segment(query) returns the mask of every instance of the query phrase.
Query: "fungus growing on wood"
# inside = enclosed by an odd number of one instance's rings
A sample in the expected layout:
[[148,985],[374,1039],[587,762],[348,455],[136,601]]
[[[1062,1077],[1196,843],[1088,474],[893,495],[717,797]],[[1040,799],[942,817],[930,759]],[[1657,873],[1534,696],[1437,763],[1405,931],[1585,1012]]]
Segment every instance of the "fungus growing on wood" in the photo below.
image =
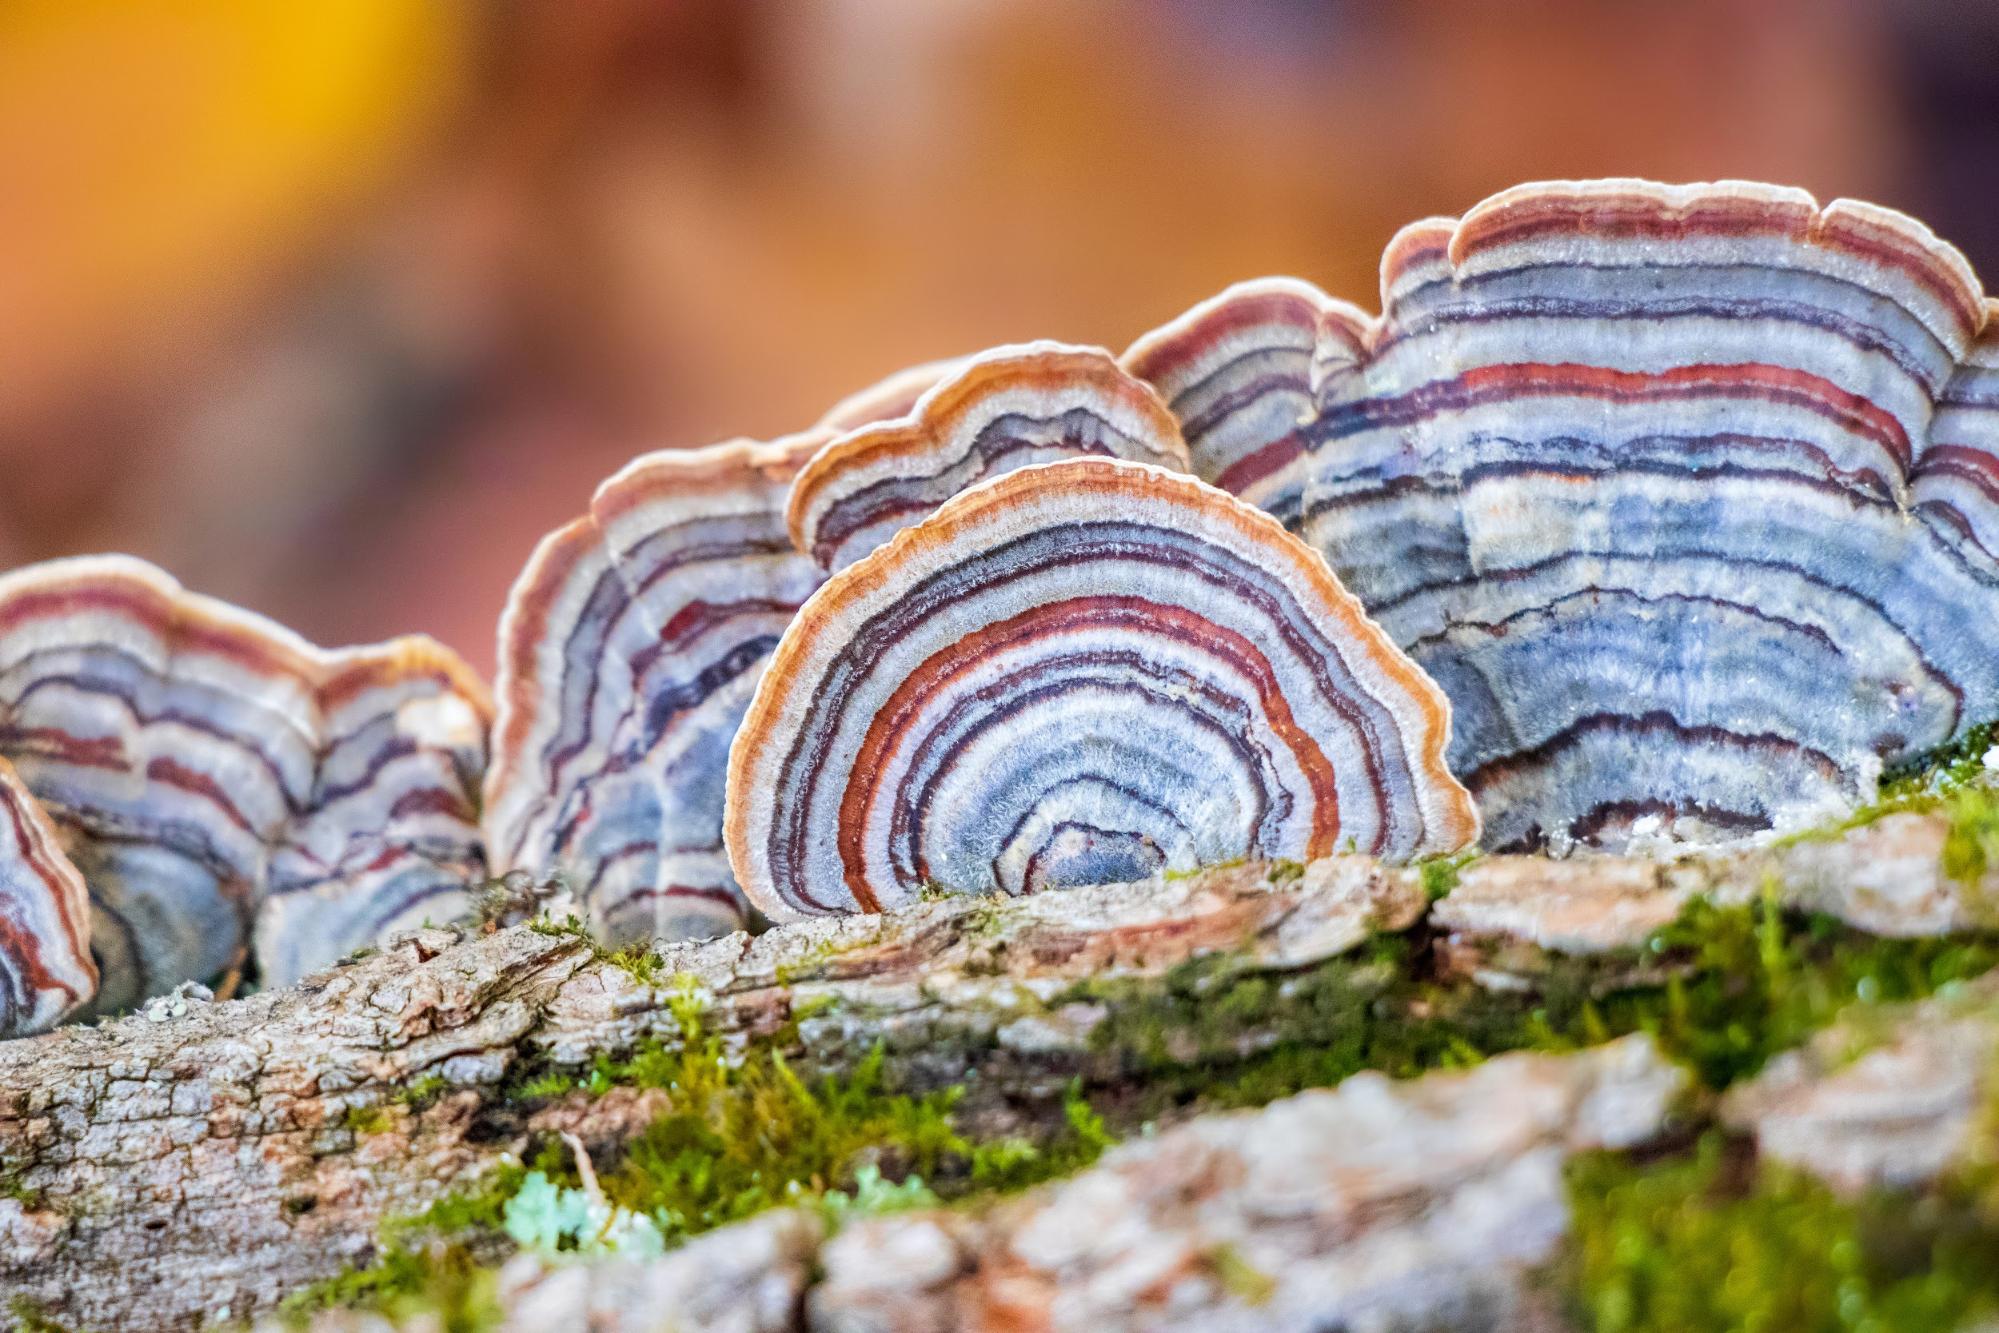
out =
[[253,945],[264,984],[282,985],[400,931],[451,921],[466,909],[466,885],[486,875],[477,808],[492,707],[484,683],[454,654],[427,637],[406,638],[327,654],[313,693],[321,743],[311,803],[293,820],[271,858],[266,893],[255,924]]
[[794,543],[829,571],[843,569],[971,485],[1026,465],[1095,454],[1185,469],[1188,457],[1176,422],[1152,388],[1124,373],[1111,356],[1101,350],[1043,342],[978,355],[919,397],[907,417],[855,430],[829,443],[799,472],[787,516]]
[[1362,310],[1298,279],[1277,277],[1238,283],[1135,342],[1120,359],[1129,372],[1154,386],[1180,421],[1195,475],[1285,518],[1296,509],[1283,503],[1292,468],[1304,451],[1303,428],[1314,414],[1314,382],[1351,367],[1363,356],[1371,319]]
[[[1746,183],[1677,187],[1618,180],[1520,186],[1455,219],[1419,221],[1395,237],[1383,259],[1384,316],[1362,329],[1335,315],[1315,326],[1307,371],[1300,300],[1288,321],[1243,313],[1260,287],[1242,288],[1139,343],[1130,360],[1182,405],[1194,455],[1265,461],[1232,479],[1315,546],[1393,638],[1437,680],[1456,705],[1452,766],[1480,798],[1489,846],[1519,848],[1579,841],[1616,845],[1645,828],[1696,840],[1803,823],[1871,799],[1881,770],[1999,713],[1999,402],[1989,307],[1962,256],[1915,221],[1874,206]],[[1311,401],[1295,424],[1251,410],[1264,397],[1299,394],[1300,374]],[[1243,352],[1226,341],[1236,326],[1251,329]],[[1269,386],[1253,367],[1283,362]]]
[[[485,698],[475,678],[435,643],[411,638],[377,648],[328,653],[267,619],[186,591],[160,570],[130,557],[99,556],[49,562],[0,577],[0,750],[53,821],[90,891],[93,947],[102,975],[98,1008],[119,1009],[185,981],[212,978],[241,962],[259,909],[288,913],[280,955],[323,961],[375,940],[368,923],[404,921],[420,903],[447,919],[465,906],[464,868],[480,861],[471,784],[483,763]],[[361,724],[342,705],[359,694],[368,713],[383,700],[470,712],[471,720],[446,741],[401,726],[369,733],[370,763],[345,763]],[[308,889],[314,907],[270,906],[270,895]],[[379,869],[390,858],[403,858],[409,872],[384,879]],[[435,785],[412,779],[424,769],[439,775]]]
[[608,940],[703,937],[741,928],[743,906],[721,843],[723,788],[728,748],[770,650],[823,574],[791,545],[782,517],[793,474],[830,436],[817,431],[766,444],[747,441],[643,455],[602,485],[587,515],[544,537],[510,594],[501,624],[494,759],[486,780],[485,830],[494,870],[560,871]]
[[1251,856],[1306,859],[1348,847],[1401,858],[1456,849],[1477,836],[1477,812],[1443,762],[1451,716],[1444,696],[1389,642],[1313,553],[1262,512],[1190,477],[1123,460],[1084,458],[1023,468],[968,490],[828,582],[800,612],[778,647],[730,755],[727,841],[735,873],[754,903],[774,918],[894,907],[933,887],[956,893],[1009,893],[1120,880]]
[[91,1000],[98,989],[98,971],[90,950],[90,916],[84,879],[61,849],[59,834],[42,807],[5,760],[0,760],[0,1039],[46,1030]]

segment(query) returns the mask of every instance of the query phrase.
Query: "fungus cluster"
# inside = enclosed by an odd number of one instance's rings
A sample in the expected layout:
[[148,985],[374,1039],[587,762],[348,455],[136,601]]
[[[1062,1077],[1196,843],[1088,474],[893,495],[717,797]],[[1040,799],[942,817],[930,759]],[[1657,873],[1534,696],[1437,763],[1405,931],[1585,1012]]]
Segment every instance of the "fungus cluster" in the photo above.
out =
[[1533,185],[1404,229],[1385,251],[1378,318],[1292,278],[1241,283],[1113,355],[1045,341],[912,368],[842,401],[804,434],[644,455],[600,486],[585,514],[542,539],[506,603],[492,725],[478,680],[428,639],[330,653],[119,557],[51,563],[0,580],[0,1033],[27,1031],[252,963],[264,982],[282,982],[400,926],[452,916],[482,873],[560,874],[606,940],[712,935],[766,916],[878,910],[929,892],[1016,894],[1255,857],[1305,859],[1348,848],[1401,859],[1463,848],[1619,845],[1648,830],[1696,841],[1794,825],[1871,798],[1882,770],[1999,713],[1999,322],[1958,252],[1898,213],[1773,187],[1608,181]]
[[1397,235],[1383,258],[1383,315],[1376,320],[1289,279],[1243,284],[1139,341],[1125,359],[1175,406],[1201,474],[1268,509],[1305,538],[1456,705],[1451,766],[1480,799],[1490,846],[1623,842],[1637,826],[1702,838],[1796,825],[1871,799],[1880,771],[1999,714],[1999,625],[1989,612],[1999,580],[1999,378],[1990,306],[1961,255],[1909,218],[1850,200],[1820,208],[1803,192],[1741,183],[1685,187],[1609,181],[1525,186],[1490,199],[1461,218],[1420,221]]
[[[397,928],[457,914],[481,865],[474,793],[484,763],[488,702],[478,678],[442,646],[420,637],[346,651],[324,651],[270,621],[186,591],[159,570],[129,557],[88,557],[34,566],[0,578],[0,754],[10,765],[4,793],[12,824],[8,882],[37,892],[7,894],[14,915],[67,927],[39,934],[34,948],[8,930],[13,989],[40,993],[42,1004],[13,1004],[10,1027],[38,1026],[76,1008],[120,1009],[186,980],[214,977],[242,964],[254,938],[263,978],[281,985]],[[88,887],[88,936],[73,890],[78,881]]]
[[783,520],[793,474],[830,435],[812,432],[767,444],[747,441],[644,455],[599,487],[589,513],[543,538],[511,593],[501,624],[493,764],[486,777],[484,828],[493,869],[561,873],[607,940],[705,936],[737,930],[745,917],[720,839],[728,749],[765,661],[797,610],[823,580],[820,568],[792,547]]

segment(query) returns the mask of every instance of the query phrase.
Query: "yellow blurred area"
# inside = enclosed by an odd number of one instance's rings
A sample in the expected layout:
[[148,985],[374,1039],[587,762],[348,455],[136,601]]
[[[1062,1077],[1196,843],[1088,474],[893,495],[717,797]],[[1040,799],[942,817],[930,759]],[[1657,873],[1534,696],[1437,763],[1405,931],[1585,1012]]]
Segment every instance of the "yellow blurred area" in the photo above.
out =
[[1122,345],[1231,280],[1288,272],[1373,305],[1377,255],[1397,226],[1528,179],[1632,173],[1680,181],[1747,175],[1909,209],[1999,275],[1999,10],[1990,0],[1426,0],[580,0],[328,0],[0,0],[0,566],[90,550],[128,550],[329,643],[428,629],[486,667],[505,590],[540,534],[581,510],[595,484],[638,451],[799,429],[836,398],[902,365],[1035,336]]
[[355,203],[425,136],[462,91],[466,15],[455,5],[418,0],[343,0],[329,4],[275,4],[249,0],[194,0],[149,6],[105,0],[13,0],[0,8],[0,175],[8,198],[0,217],[0,396],[0,421],[22,420],[100,368],[105,357],[143,356],[255,289],[344,219]]

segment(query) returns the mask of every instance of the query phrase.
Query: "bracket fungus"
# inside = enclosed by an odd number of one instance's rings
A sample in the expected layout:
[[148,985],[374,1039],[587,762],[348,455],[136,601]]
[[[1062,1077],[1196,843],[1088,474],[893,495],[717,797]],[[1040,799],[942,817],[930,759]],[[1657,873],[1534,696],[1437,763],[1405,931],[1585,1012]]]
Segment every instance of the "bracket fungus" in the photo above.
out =
[[[830,572],[845,568],[970,485],[1026,465],[1080,456],[1109,456],[1185,470],[1188,460],[1177,422],[1151,387],[1128,375],[1103,350],[1043,342],[997,349],[968,360],[918,398],[907,416],[849,432],[830,442],[800,471],[787,511],[792,540]],[[851,401],[886,403],[887,395]],[[904,373],[922,376],[934,367]]]
[[1085,458],[1025,467],[969,489],[832,579],[805,605],[777,648],[730,754],[727,844],[738,879],[754,903],[773,918],[893,907],[934,886],[957,893],[1010,893],[1131,878],[1251,856],[1306,859],[1347,847],[1399,857],[1455,850],[1477,836],[1477,812],[1444,763],[1451,714],[1445,697],[1383,635],[1312,551],[1260,511],[1190,477],[1126,460]]
[[1678,838],[1706,839],[1799,824],[1871,799],[1881,770],[1999,713],[1999,387],[1990,307],[1962,256],[1913,220],[1874,206],[1741,182],[1679,187],[1613,180],[1519,186],[1454,219],[1420,221],[1399,233],[1383,256],[1383,316],[1374,321],[1298,282],[1270,281],[1235,288],[1135,344],[1125,361],[1174,403],[1202,472],[1267,508],[1319,550],[1390,635],[1438,681],[1456,705],[1452,766],[1480,798],[1489,846],[1615,844],[1656,823]]
[[[259,914],[267,981],[283,983],[429,911],[448,917],[465,905],[466,873],[480,865],[472,785],[484,761],[485,696],[476,678],[442,647],[421,638],[338,652],[323,651],[272,621],[184,590],[164,573],[134,558],[105,556],[47,562],[0,577],[0,750],[51,820],[90,893],[92,947],[102,975],[97,1007],[119,1009],[181,982],[215,977],[242,961]],[[448,737],[410,725],[414,709],[458,718]]]
[[1320,378],[1352,365],[1363,355],[1370,319],[1358,306],[1332,298],[1307,282],[1275,276],[1238,283],[1137,340],[1120,359],[1127,371],[1153,385],[1179,420],[1190,454],[1192,471],[1202,479],[1288,519],[1291,515],[1273,494],[1305,448],[1303,428],[1314,416],[1314,388]]
[[58,831],[9,763],[0,758],[0,916],[0,1039],[47,1029],[90,1001],[98,989],[98,971],[90,949],[90,919],[87,892],[81,875],[62,850]]
[[588,514],[544,538],[513,588],[501,623],[494,761],[487,775],[485,829],[494,870],[560,871],[606,939],[707,937],[741,928],[742,904],[721,843],[723,786],[728,748],[767,656],[797,609],[822,581],[820,568],[792,548],[782,517],[794,473],[830,436],[816,431],[765,444],[747,441],[643,455],[599,487]]

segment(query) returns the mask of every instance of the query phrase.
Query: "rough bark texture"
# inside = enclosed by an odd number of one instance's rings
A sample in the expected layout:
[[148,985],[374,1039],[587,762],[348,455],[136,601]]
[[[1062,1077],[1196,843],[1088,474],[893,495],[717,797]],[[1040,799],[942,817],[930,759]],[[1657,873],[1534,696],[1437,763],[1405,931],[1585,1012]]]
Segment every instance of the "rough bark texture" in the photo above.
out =
[[[0,1306],[21,1297],[77,1328],[182,1329],[253,1316],[290,1292],[367,1255],[382,1217],[415,1212],[550,1129],[571,1130],[590,1143],[619,1141],[652,1113],[642,1097],[571,1098],[528,1108],[499,1097],[498,1086],[526,1063],[576,1066],[649,1037],[676,1040],[672,984],[647,985],[576,937],[518,926],[489,934],[429,930],[288,989],[151,1020],[141,1015],[0,1046]],[[1070,997],[1078,980],[1159,977],[1193,958],[1219,954],[1246,971],[1288,972],[1340,955],[1377,931],[1407,928],[1426,911],[1421,874],[1337,857],[1289,875],[1247,866],[1161,883],[1082,890],[1013,902],[943,900],[888,917],[831,920],[667,949],[659,977],[690,976],[708,1003],[704,1023],[733,1040],[784,1035],[805,1068],[841,1070],[883,1043],[894,1079],[911,1088],[959,1083],[975,1059],[979,1085],[994,1097],[1047,1098],[1080,1071],[1114,1078],[1117,1054],[1091,1040],[1105,1003]],[[1974,901],[1936,871],[1942,819],[1901,815],[1833,842],[1670,865],[1603,858],[1569,863],[1494,857],[1470,866],[1431,924],[1476,962],[1498,937],[1585,952],[1635,938],[1696,892],[1744,898],[1778,875],[1787,900],[1868,924],[1936,929],[1972,920]],[[824,1327],[921,1327],[835,1311],[859,1277],[833,1250],[823,1257],[834,1280],[812,1297]],[[1227,1243],[1282,1256],[1282,1212],[1239,1204]],[[764,1236],[786,1264],[818,1242],[797,1230]],[[958,1221],[941,1242],[967,1255]]]
[[[1570,1151],[1641,1144],[1658,1134],[1684,1078],[1641,1037],[1570,1056],[1505,1055],[1469,1073],[1432,1075],[1399,1085],[1370,1073],[1254,1111],[1206,1117],[1124,1146],[1078,1176],[978,1212],[927,1210],[861,1220],[831,1238],[815,1215],[782,1210],[710,1234],[661,1260],[566,1263],[521,1254],[504,1268],[499,1284],[509,1333],[585,1327],[605,1333],[726,1328],[770,1333],[948,1333],[952,1330],[1171,1328],[1278,1330],[1306,1328],[1517,1329],[1542,1301],[1533,1274],[1560,1246],[1568,1219],[1560,1166]],[[328,1314],[314,1324],[317,1333],[384,1327],[362,1315]]]

